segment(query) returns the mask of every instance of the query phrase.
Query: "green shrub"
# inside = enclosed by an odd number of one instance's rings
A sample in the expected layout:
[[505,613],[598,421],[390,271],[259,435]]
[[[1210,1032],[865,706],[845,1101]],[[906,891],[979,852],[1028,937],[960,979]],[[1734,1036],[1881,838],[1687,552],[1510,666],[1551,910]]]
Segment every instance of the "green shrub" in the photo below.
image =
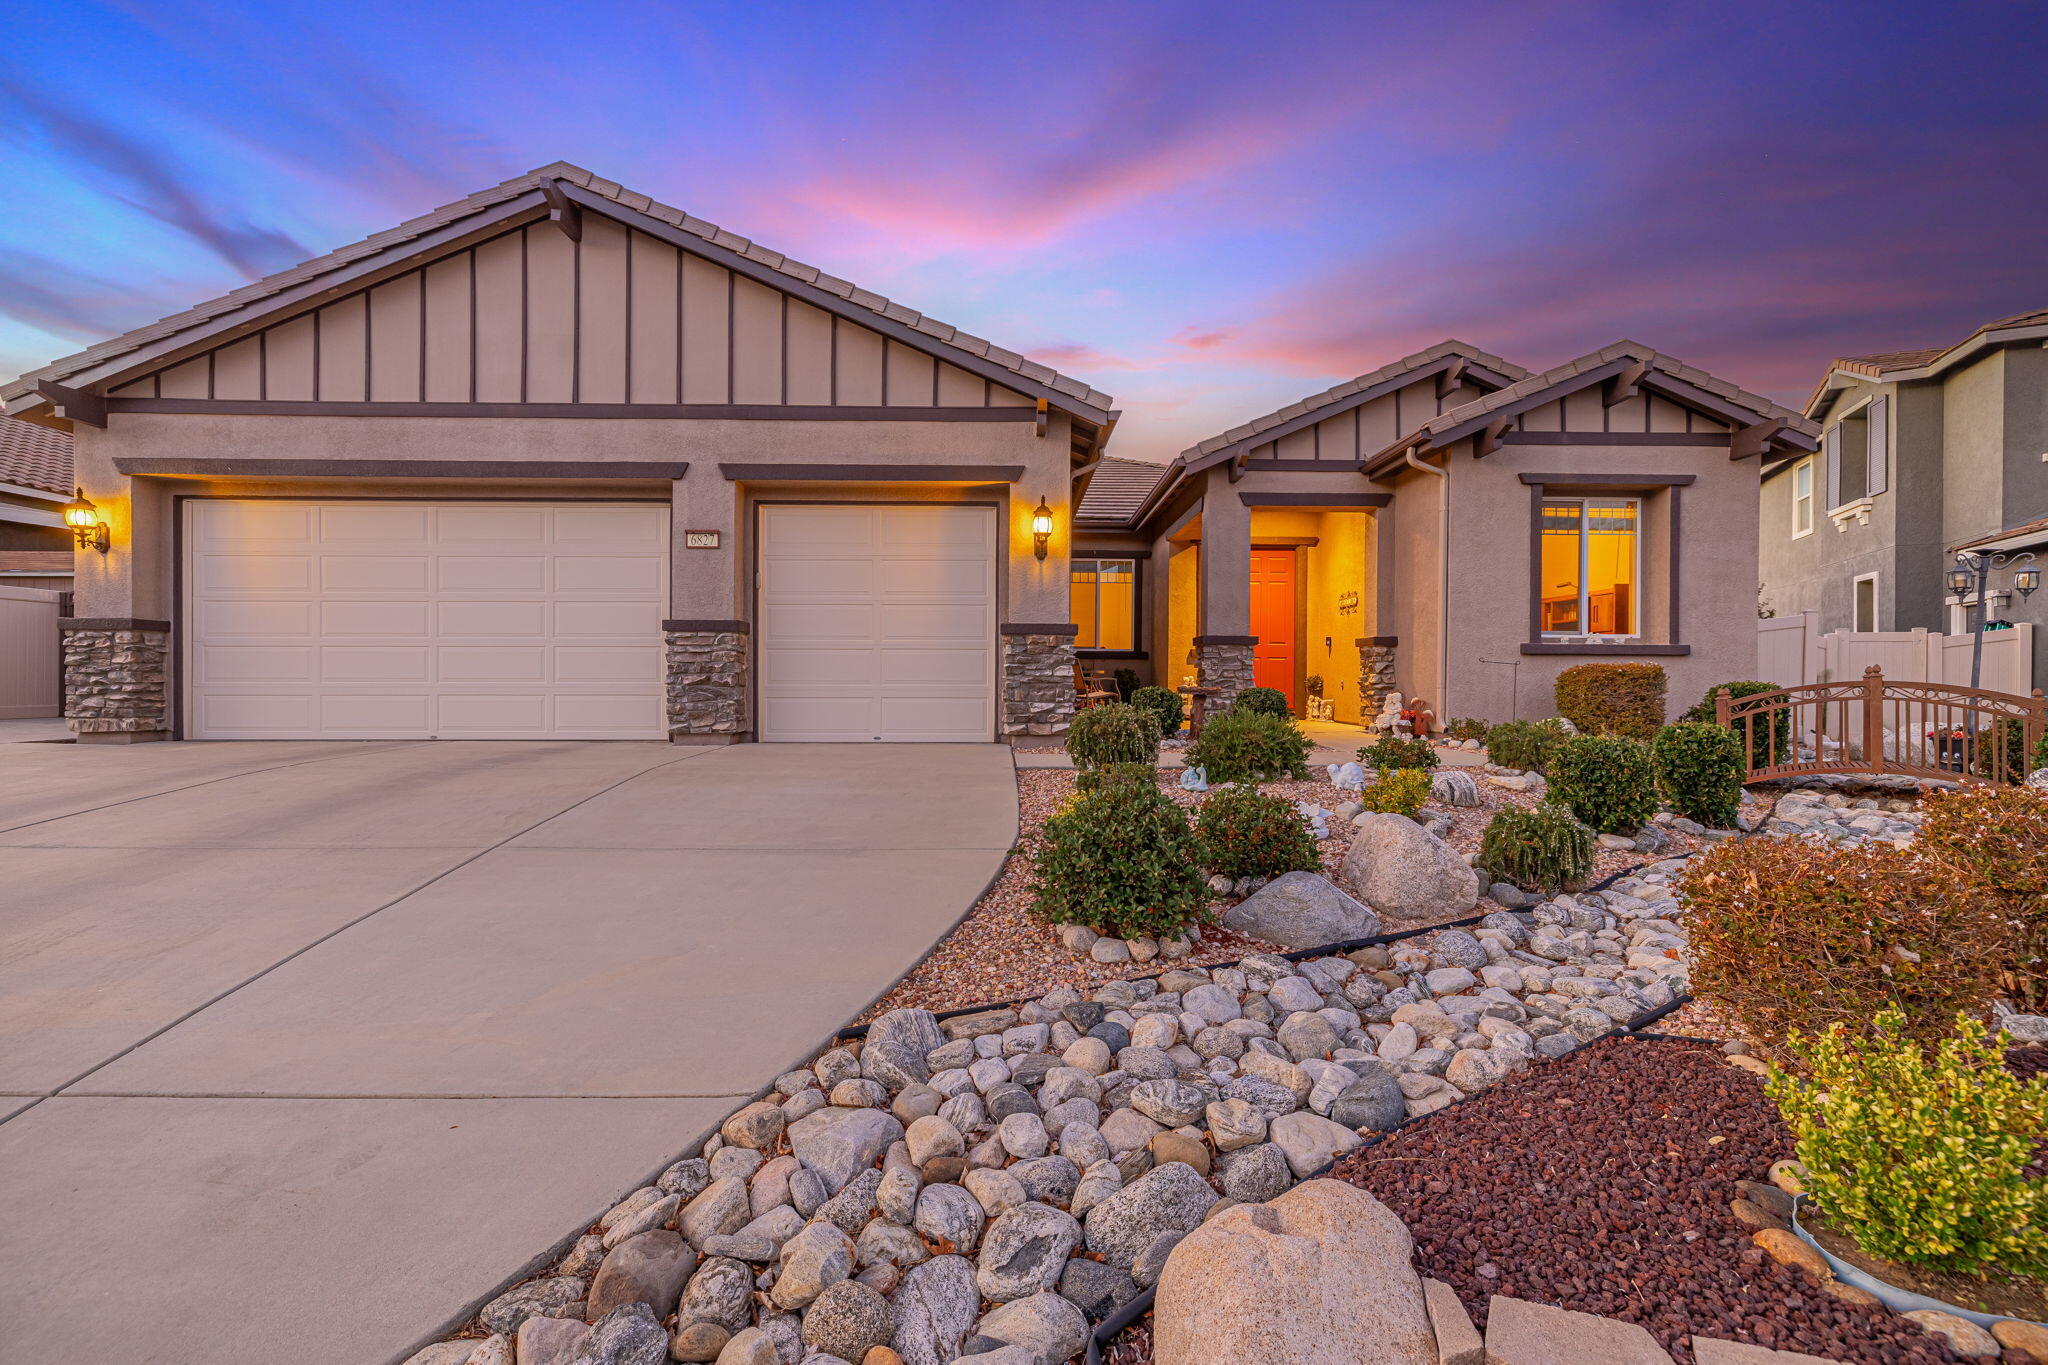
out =
[[1838,1230],[1849,1234],[1870,1256],[1966,1276],[1994,1268],[2009,1275],[2048,1273],[2048,1179],[2027,1175],[2037,1142],[2048,1129],[2048,1076],[2023,1081],[2006,1070],[1998,1039],[1966,1013],[1955,1016],[1953,1033],[1940,1038],[1929,1053],[1908,1031],[1901,1012],[1889,1008],[1874,1018],[1869,1036],[1857,1039],[1836,1024],[1816,1038],[1800,1035],[1789,1041],[1795,1072],[1773,1070],[1765,1085],[1792,1132],[1808,1191]]
[[1049,923],[1079,923],[1106,935],[1124,938],[1177,934],[1206,915],[1205,883],[1199,869],[1200,847],[1182,808],[1155,787],[1130,782],[1111,782],[1076,798],[1046,821],[1033,872],[1033,914]]
[[2011,784],[2023,783],[2027,775],[2030,758],[2026,750],[2024,723],[2016,717],[2005,717],[1996,720],[1978,734],[1972,746],[1972,771],[1989,782]]
[[1187,750],[1186,764],[1202,769],[1209,783],[1258,782],[1290,778],[1305,778],[1311,743],[1292,718],[1234,707],[1206,721],[1201,732]]
[[1865,1030],[1880,1009],[1897,1007],[1914,1037],[1942,1036],[1958,1010],[1984,1010],[1998,990],[2008,954],[1998,906],[1948,859],[1883,844],[1833,846],[1796,838],[1759,838],[1722,843],[1691,860],[1684,887],[1692,986],[1695,994],[1711,1000],[1753,1040],[1771,1050],[1794,1030],[1811,1035],[1838,1021],[1853,1031]]
[[1946,860],[1996,909],[2004,944],[2001,954],[2002,991],[2022,1013],[2048,1013],[2048,797],[2026,787],[1990,787],[1978,785],[1932,795],[1921,804],[1924,816],[1914,847],[1921,855]]
[[1487,733],[1485,743],[1489,760],[1497,766],[1514,769],[1544,771],[1557,747],[1569,737],[1565,729],[1553,721],[1516,721],[1493,725]]
[[1376,769],[1414,769],[1431,770],[1438,766],[1438,758],[1435,748],[1426,739],[1389,734],[1358,750],[1357,759],[1365,766]]
[[1129,699],[1131,704],[1149,712],[1153,715],[1162,736],[1174,736],[1181,728],[1184,709],[1183,698],[1173,690],[1157,686],[1146,686],[1136,690]]
[[1550,894],[1583,886],[1592,874],[1596,850],[1595,833],[1564,808],[1547,802],[1533,810],[1515,806],[1505,807],[1493,816],[1482,836],[1477,866],[1490,881],[1506,881],[1526,891]]
[[1716,829],[1734,828],[1745,774],[1741,740],[1729,730],[1710,723],[1684,722],[1660,729],[1651,745],[1658,785],[1670,807],[1679,815]]
[[1139,686],[1138,673],[1133,669],[1125,667],[1115,669],[1112,675],[1114,683],[1121,701],[1129,703]]
[[1158,771],[1152,764],[1143,762],[1117,762],[1090,769],[1078,770],[1076,776],[1076,787],[1079,792],[1086,793],[1117,786],[1130,785],[1156,788]]
[[1665,722],[1666,674],[1661,666],[1645,663],[1588,663],[1566,669],[1557,676],[1554,692],[1558,712],[1588,735],[1649,739]]
[[1148,763],[1154,761],[1160,738],[1159,730],[1150,712],[1126,704],[1106,702],[1076,713],[1071,722],[1067,737],[1067,750],[1077,767],[1084,770],[1113,763]]
[[1233,701],[1233,708],[1278,716],[1290,715],[1290,709],[1285,694],[1277,689],[1255,686],[1239,691]]
[[1649,746],[1636,739],[1582,735],[1564,741],[1549,760],[1550,798],[1569,808],[1578,818],[1599,833],[1634,834],[1657,808],[1656,770]]
[[1473,717],[1460,717],[1449,720],[1444,729],[1446,737],[1456,740],[1474,739],[1484,743],[1491,727],[1487,721]]
[[[1787,707],[1755,713],[1755,718],[1730,727],[1739,733],[1752,733],[1752,767],[1763,767],[1786,762],[1791,754],[1792,732],[1791,710]],[[1716,697],[1721,687],[1729,690],[1732,700],[1781,690],[1777,684],[1755,680],[1738,680],[1716,685],[1709,689],[1701,701],[1683,714],[1680,719],[1687,722],[1717,723]]]
[[1244,877],[1275,877],[1290,871],[1317,871],[1321,868],[1316,843],[1308,825],[1289,800],[1260,793],[1255,788],[1233,787],[1210,794],[1199,810],[1195,821],[1205,869],[1236,879]]
[[1416,817],[1431,795],[1431,777],[1428,771],[1416,768],[1388,769],[1379,769],[1377,781],[1369,784],[1359,794],[1360,803],[1369,811]]

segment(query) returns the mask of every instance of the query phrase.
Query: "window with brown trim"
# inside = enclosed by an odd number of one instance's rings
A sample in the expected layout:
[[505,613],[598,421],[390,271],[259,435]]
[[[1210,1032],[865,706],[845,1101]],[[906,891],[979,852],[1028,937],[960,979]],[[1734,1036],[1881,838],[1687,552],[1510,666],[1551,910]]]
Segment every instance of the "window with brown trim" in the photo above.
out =
[[1136,650],[1137,596],[1137,566],[1134,558],[1078,558],[1071,561],[1070,580],[1070,620],[1078,627],[1075,648],[1127,652]]
[[1539,619],[1543,638],[1628,638],[1640,635],[1639,556],[1641,505],[1639,498],[1544,498],[1541,511],[1540,579],[1537,586]]

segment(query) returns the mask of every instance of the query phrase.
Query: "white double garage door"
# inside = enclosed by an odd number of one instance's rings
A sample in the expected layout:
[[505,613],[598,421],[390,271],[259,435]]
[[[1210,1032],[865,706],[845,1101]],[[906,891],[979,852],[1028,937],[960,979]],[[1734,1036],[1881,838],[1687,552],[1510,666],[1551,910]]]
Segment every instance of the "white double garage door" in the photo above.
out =
[[[186,502],[183,678],[193,739],[364,738],[656,739],[665,737],[665,644],[671,545],[668,507],[648,503],[206,500]],[[762,739],[825,741],[982,740],[993,738],[995,518],[990,508],[842,505],[761,508],[756,702]]]

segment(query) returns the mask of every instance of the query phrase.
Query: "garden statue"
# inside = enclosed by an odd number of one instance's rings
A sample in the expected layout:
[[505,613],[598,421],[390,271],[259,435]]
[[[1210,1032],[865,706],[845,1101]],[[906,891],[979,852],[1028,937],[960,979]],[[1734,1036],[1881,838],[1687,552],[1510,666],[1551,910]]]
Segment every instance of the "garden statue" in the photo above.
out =
[[1411,732],[1415,737],[1427,739],[1434,733],[1436,718],[1425,699],[1417,698],[1400,712],[1401,718],[1408,723]]
[[1380,714],[1372,721],[1372,728],[1392,733],[1406,733],[1407,724],[1402,715],[1403,697],[1399,692],[1389,692],[1383,702]]

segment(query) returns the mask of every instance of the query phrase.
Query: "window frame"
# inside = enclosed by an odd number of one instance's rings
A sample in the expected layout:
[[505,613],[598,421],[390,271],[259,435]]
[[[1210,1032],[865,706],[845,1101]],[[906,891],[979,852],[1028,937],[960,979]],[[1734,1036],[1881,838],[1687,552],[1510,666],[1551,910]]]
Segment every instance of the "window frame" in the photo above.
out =
[[[1584,624],[1591,620],[1591,596],[1588,586],[1588,564],[1590,552],[1587,512],[1595,503],[1607,506],[1628,505],[1633,511],[1630,573],[1632,630],[1627,632],[1562,631],[1542,630],[1537,640],[1553,644],[1584,642],[1591,644],[1616,644],[1641,642],[1643,634],[1642,553],[1645,522],[1645,499],[1641,494],[1551,493],[1544,489],[1538,501],[1539,538],[1543,515],[1552,504],[1577,503],[1578,515],[1577,620]],[[1537,617],[1540,622],[1542,586],[1541,580],[1531,583]]]
[[[1851,620],[1851,633],[1879,633],[1878,621],[1880,609],[1881,571],[1873,571],[1852,577]],[[1871,585],[1870,600],[1870,624],[1867,628],[1860,622],[1860,588],[1866,581]]]
[[[1079,644],[1077,635],[1076,654],[1096,658],[1146,658],[1147,654],[1143,647],[1143,565],[1145,557],[1132,551],[1120,551],[1095,554],[1072,554],[1069,559],[1069,622],[1079,626],[1073,606],[1077,565],[1084,563],[1099,565],[1103,563],[1127,564],[1130,570],[1131,608],[1131,640],[1128,647]],[[1100,593],[1102,585],[1099,574],[1095,583],[1097,635],[1100,639],[1101,606]]]
[[[1804,538],[1813,534],[1816,522],[1816,493],[1814,485],[1814,458],[1808,457],[1795,463],[1790,473],[1791,482],[1792,539]],[[1800,482],[1803,475],[1806,489],[1801,493]]]

